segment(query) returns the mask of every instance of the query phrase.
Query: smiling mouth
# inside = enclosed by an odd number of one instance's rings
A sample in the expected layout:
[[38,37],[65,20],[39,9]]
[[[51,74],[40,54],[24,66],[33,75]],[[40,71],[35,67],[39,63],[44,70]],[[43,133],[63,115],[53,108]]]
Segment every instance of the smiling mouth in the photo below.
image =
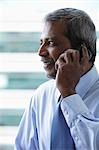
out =
[[42,58],[41,61],[43,62],[44,66],[44,68],[48,68],[55,65],[55,63],[52,59]]

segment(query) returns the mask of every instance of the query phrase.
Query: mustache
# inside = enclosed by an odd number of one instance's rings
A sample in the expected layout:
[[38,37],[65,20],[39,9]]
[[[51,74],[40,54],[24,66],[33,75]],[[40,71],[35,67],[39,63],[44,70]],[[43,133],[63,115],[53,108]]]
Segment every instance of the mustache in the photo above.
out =
[[55,64],[55,61],[53,59],[45,57],[41,57],[41,61],[44,63],[48,63],[47,62]]

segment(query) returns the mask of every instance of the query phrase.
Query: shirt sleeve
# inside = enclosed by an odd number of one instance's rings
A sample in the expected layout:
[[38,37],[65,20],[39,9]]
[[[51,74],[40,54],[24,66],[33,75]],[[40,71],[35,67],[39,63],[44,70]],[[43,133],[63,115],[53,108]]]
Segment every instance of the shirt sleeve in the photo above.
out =
[[35,108],[34,99],[32,98],[30,102],[29,106],[24,113],[21,121],[19,127],[17,135],[15,141],[14,149],[17,150],[37,150],[39,149],[38,142],[38,138],[36,124],[36,119]]
[[63,114],[70,129],[72,137],[73,137],[75,144],[77,150],[99,150],[99,118],[95,118],[91,113],[90,111],[86,105],[78,94],[74,94],[74,95],[69,96],[63,99],[61,103],[61,107]]

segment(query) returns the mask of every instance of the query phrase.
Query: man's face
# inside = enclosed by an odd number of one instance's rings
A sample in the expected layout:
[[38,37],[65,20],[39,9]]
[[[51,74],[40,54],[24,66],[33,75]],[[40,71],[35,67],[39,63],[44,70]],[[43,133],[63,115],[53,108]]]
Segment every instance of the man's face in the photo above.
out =
[[49,22],[45,23],[42,34],[41,33],[40,47],[38,51],[39,55],[40,57],[41,55],[41,60],[44,64],[44,68],[46,72],[48,77],[53,78],[57,77],[56,76],[57,71],[55,69],[55,63],[59,57],[60,55],[61,54],[68,49],[72,47],[71,46],[69,39],[65,36],[64,29],[64,24],[62,22],[58,22],[50,23],[52,22]]

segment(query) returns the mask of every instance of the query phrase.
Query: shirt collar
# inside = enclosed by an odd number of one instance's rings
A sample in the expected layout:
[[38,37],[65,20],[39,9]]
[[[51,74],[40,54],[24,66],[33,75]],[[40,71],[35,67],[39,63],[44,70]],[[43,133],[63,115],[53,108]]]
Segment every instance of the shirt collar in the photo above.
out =
[[76,87],[76,93],[79,94],[83,99],[84,96],[93,85],[96,81],[98,78],[99,80],[99,75],[97,71],[95,66],[93,66],[90,71],[89,71],[84,75],[81,77],[79,82]]

